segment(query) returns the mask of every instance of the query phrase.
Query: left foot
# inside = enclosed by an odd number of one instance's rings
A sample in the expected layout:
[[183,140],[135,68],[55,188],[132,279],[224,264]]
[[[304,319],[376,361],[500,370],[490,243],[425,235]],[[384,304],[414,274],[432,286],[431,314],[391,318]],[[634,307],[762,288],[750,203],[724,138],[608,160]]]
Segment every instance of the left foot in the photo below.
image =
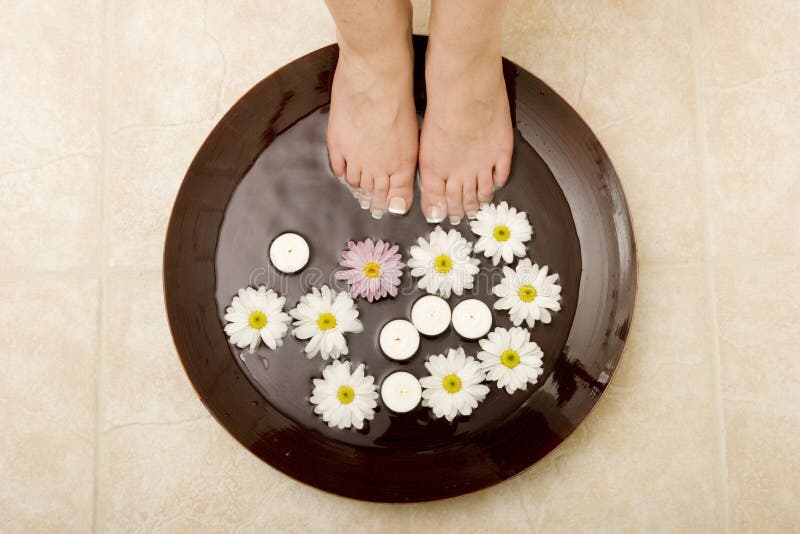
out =
[[492,200],[494,190],[504,185],[508,179],[513,149],[513,133],[500,52],[469,54],[430,42],[426,59],[427,106],[420,139],[419,158],[422,210],[429,222],[439,222],[447,215],[453,223],[459,222],[464,215],[471,215],[483,204]]

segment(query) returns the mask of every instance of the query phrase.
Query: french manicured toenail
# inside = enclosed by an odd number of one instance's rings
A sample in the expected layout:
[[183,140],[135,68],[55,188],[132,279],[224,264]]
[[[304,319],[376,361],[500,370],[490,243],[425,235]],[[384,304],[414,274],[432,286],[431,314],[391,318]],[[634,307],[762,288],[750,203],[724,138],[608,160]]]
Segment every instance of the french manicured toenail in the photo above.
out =
[[393,214],[398,215],[405,214],[406,210],[406,202],[403,198],[397,197],[391,197],[388,203],[388,211]]
[[476,210],[470,210],[466,212],[467,217],[472,218],[476,216],[477,212]]
[[371,201],[371,197],[369,196],[365,196],[360,198],[359,203],[361,208],[363,209],[367,209],[370,207]]
[[374,219],[381,219],[384,214],[384,211],[382,210],[377,209],[371,211],[371,214]]
[[456,225],[460,224],[461,220],[462,220],[461,217],[450,216],[449,220],[452,225]]
[[429,210],[429,214],[426,219],[428,223],[435,224],[441,222],[444,218],[444,210],[438,206],[434,206]]

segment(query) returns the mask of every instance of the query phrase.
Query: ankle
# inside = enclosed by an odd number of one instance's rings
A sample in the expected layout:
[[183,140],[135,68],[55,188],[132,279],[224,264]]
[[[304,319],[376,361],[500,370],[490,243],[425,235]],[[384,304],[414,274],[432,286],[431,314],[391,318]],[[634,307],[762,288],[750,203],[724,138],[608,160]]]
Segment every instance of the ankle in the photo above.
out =
[[484,75],[502,64],[502,55],[499,43],[483,43],[476,45],[472,43],[460,44],[440,41],[429,41],[425,64],[426,78],[432,77],[439,77],[460,76],[467,73],[473,73]]
[[377,28],[363,28],[356,32],[352,31],[344,32],[337,29],[337,39],[340,49],[340,53],[346,54],[353,58],[372,63],[380,63],[386,61],[392,62],[404,58],[409,57],[413,60],[412,28],[410,10],[406,13],[402,12],[394,13],[392,26]]
[[431,44],[428,49],[425,64],[425,73],[426,83],[431,87],[443,87],[450,91],[462,89],[469,94],[493,94],[503,82],[502,63],[502,57],[498,47],[492,50],[480,49],[453,50],[447,47]]
[[501,38],[499,33],[488,33],[484,35],[468,35],[458,36],[445,32],[439,32],[435,35],[432,31],[428,44],[428,54],[449,58],[453,64],[467,64],[497,60],[502,57],[501,46]]
[[413,71],[413,47],[410,34],[405,39],[397,38],[382,42],[380,46],[366,47],[360,45],[354,46],[343,39],[339,39],[339,59],[361,70],[366,70],[379,75],[402,76]]

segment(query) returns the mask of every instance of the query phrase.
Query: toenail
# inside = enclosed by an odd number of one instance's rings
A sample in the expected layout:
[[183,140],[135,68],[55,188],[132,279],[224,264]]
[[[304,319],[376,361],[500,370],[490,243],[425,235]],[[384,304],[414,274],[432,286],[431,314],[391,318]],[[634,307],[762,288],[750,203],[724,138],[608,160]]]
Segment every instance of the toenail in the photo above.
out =
[[341,183],[345,183],[345,176],[338,176],[336,177]]
[[476,216],[477,212],[476,210],[470,210],[466,212],[467,217],[472,218],[473,218]]
[[461,220],[462,220],[461,217],[450,216],[449,220],[452,225],[456,225],[460,224]]
[[438,206],[433,206],[429,211],[429,216],[426,218],[427,222],[435,224],[441,222],[444,218],[444,210]]
[[398,215],[405,214],[406,210],[406,203],[404,199],[399,197],[391,197],[388,203],[388,211],[393,214]]
[[379,209],[378,209],[371,211],[371,214],[374,219],[381,219],[384,214],[384,211]]
[[364,209],[368,209],[370,206],[371,202],[371,198],[369,196],[365,196],[360,198],[359,203],[361,208]]
[[482,201],[484,202],[480,202],[480,208],[483,209],[489,206],[491,204],[487,201]]

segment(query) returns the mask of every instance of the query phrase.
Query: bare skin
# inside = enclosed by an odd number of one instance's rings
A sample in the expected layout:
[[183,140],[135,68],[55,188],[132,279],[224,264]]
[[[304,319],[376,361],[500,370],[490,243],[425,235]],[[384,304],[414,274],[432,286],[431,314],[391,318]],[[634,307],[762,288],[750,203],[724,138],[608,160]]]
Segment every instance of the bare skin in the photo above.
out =
[[429,45],[426,60],[427,107],[420,138],[413,98],[413,50],[411,46],[411,6],[408,0],[326,0],[337,26],[340,57],[334,77],[328,132],[328,147],[333,173],[350,186],[362,207],[378,219],[387,212],[398,215],[408,212],[413,198],[414,171],[419,162],[422,212],[430,223],[438,223],[448,216],[454,224],[475,212],[482,203],[491,201],[495,189],[504,185],[508,178],[513,142],[510,114],[502,73],[500,43],[505,0],[436,0],[432,3]]
[[494,189],[504,186],[508,178],[513,147],[513,137],[508,100],[502,70],[500,43],[505,3],[494,0],[472,0],[466,3],[455,0],[437,0],[432,3],[429,44],[426,61],[427,106],[420,139],[419,162],[423,212],[429,221],[441,220],[446,214],[454,224],[466,215],[472,215],[481,204],[492,200]]
[[328,5],[337,25],[340,56],[334,77],[327,137],[330,161],[334,174],[349,185],[363,209],[369,209],[376,219],[388,212],[398,215],[406,213],[411,206],[418,149],[418,123],[413,98],[413,53],[411,43],[411,6],[408,0],[390,0],[376,3],[354,0],[328,0]]

